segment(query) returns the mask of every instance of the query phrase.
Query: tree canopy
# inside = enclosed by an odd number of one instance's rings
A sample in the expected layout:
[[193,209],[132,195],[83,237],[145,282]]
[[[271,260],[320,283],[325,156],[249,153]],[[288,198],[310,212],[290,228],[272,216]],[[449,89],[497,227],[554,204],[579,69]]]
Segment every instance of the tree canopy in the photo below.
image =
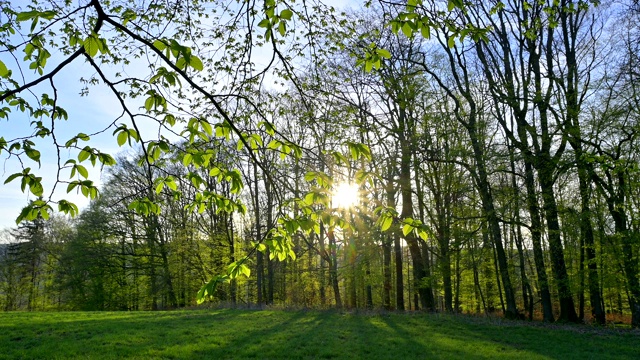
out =
[[[143,268],[152,307],[187,305],[191,290],[200,302],[215,297],[236,302],[241,292],[261,303],[274,303],[274,293],[298,303],[317,290],[319,302],[344,306],[373,305],[377,283],[382,306],[404,308],[405,294],[416,309],[460,311],[466,295],[487,312],[499,306],[510,319],[540,313],[544,320],[582,321],[587,298],[594,321],[604,324],[606,309],[623,309],[622,292],[634,326],[640,326],[639,233],[637,218],[637,85],[638,9],[634,2],[611,5],[594,1],[490,2],[435,1],[367,2],[359,9],[336,9],[322,2],[189,0],[114,1],[33,1],[30,5],[0,0],[0,121],[28,123],[23,132],[0,132],[0,154],[18,167],[3,182],[33,196],[16,220],[38,227],[38,237],[21,230],[36,260],[6,263],[31,269],[31,298],[37,296],[40,262],[51,251],[74,265],[58,275],[70,289],[69,299],[84,299],[100,308],[132,308],[131,294],[117,291],[117,284],[137,284]],[[116,115],[103,122],[71,115],[75,106],[62,94],[71,86],[85,99],[96,98]],[[49,248],[45,223],[58,212],[79,217],[64,246]],[[356,205],[339,205],[341,183],[354,184]],[[278,273],[286,279],[291,270],[295,290],[276,290]],[[68,197],[79,193],[93,201],[84,211]],[[255,291],[242,290],[238,278],[256,276]],[[82,256],[102,259],[101,266],[87,267]],[[100,187],[93,168],[106,170]],[[132,149],[129,153],[113,153],[119,147]],[[613,25],[622,22],[629,25],[623,30]],[[612,268],[605,259],[618,258]]]

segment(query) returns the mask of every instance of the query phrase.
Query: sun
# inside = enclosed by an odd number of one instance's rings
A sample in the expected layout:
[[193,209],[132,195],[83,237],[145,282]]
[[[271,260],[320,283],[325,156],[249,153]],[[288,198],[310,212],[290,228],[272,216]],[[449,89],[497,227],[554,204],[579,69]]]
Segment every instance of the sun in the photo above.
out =
[[359,200],[358,187],[356,184],[348,183],[340,183],[333,192],[333,206],[336,208],[348,208],[352,207],[357,204],[358,200]]

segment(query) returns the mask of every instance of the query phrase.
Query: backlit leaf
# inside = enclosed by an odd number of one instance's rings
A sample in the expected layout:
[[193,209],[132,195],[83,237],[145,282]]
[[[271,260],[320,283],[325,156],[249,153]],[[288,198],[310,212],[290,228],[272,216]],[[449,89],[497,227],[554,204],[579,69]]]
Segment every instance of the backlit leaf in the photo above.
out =
[[293,15],[293,13],[292,11],[288,9],[283,9],[280,14],[280,18],[288,20],[292,20],[291,19]]
[[393,218],[388,216],[386,216],[382,221],[381,226],[381,230],[384,231],[388,230],[391,226],[393,222]]
[[406,236],[413,230],[413,226],[412,226],[409,224],[405,224],[402,229],[403,235]]
[[6,77],[9,75],[9,71],[5,64],[0,60],[0,77]]

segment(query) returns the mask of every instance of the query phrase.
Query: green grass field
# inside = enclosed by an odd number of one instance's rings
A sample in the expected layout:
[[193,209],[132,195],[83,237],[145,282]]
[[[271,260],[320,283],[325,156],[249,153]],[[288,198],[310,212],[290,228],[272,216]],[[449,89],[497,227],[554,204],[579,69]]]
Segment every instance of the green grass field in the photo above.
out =
[[160,312],[50,312],[31,313],[23,312],[0,313],[0,359],[236,359],[245,358],[268,359],[329,359],[333,358],[356,359],[640,359],[640,331],[600,329],[586,326],[560,326],[436,314],[379,314],[375,315],[309,311],[226,310],[191,310]]

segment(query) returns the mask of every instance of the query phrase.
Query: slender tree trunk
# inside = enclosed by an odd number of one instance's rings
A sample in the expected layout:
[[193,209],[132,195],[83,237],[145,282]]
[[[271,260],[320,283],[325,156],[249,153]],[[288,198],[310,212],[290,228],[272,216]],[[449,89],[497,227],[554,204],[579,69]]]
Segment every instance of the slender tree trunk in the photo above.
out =
[[[259,187],[257,164],[254,162],[253,166],[254,188],[254,204],[255,226],[255,241],[260,242],[262,237],[261,232],[261,223],[259,195],[260,194]],[[261,309],[264,301],[263,296],[264,260],[262,251],[258,251],[256,257],[256,273],[257,299],[258,307]]]
[[329,228],[327,232],[327,236],[329,240],[329,245],[331,257],[330,268],[330,278],[333,289],[336,306],[339,309],[343,307],[342,303],[338,278],[337,263],[336,241],[334,235],[333,228]]
[[357,291],[356,287],[357,285],[356,276],[357,278],[356,269],[356,251],[354,239],[352,234],[349,235],[348,248],[345,252],[345,263],[349,263],[348,289],[349,298],[349,302],[348,306],[352,308],[357,308]]
[[366,303],[367,309],[373,309],[373,305],[372,286],[370,276],[371,273],[370,264],[369,260],[366,260],[365,268],[366,268],[365,272],[366,278],[365,280],[366,286],[365,290],[366,294]]
[[526,192],[526,201],[531,220],[531,237],[539,289],[541,300],[543,316],[543,321],[548,322],[554,322],[554,317],[548,278],[545,265],[544,254],[542,246],[542,224],[540,210],[536,193],[534,175],[531,156],[527,152],[524,159],[524,168],[525,172],[524,176]]
[[326,252],[324,238],[324,226],[325,225],[321,224],[321,228],[320,235],[318,235],[320,252],[319,277],[319,288],[320,302],[321,308],[325,306],[327,301],[326,298],[326,265],[325,254]]
[[[225,215],[226,230],[230,260],[231,264],[236,261],[235,252],[235,239],[234,233],[233,224],[232,220],[230,220],[229,216]],[[235,306],[237,303],[237,282],[235,278],[230,281],[230,291],[231,303]]]
[[496,213],[493,201],[493,197],[488,179],[485,162],[485,155],[483,150],[479,141],[479,134],[477,133],[475,120],[472,117],[466,127],[468,130],[474,153],[474,158],[476,162],[477,180],[477,187],[481,197],[483,208],[489,229],[493,246],[495,247],[498,267],[504,290],[506,304],[505,313],[505,317],[509,319],[516,319],[518,315],[513,289],[508,270],[508,266],[503,245],[499,220]]
[[391,244],[392,240],[389,235],[383,235],[384,237],[382,242],[383,258],[383,307],[387,310],[392,310],[391,299],[392,278],[391,269]]
[[495,246],[491,249],[493,250],[494,260],[494,266],[496,283],[498,288],[498,292],[501,306],[503,313],[506,313],[505,303],[504,300],[500,278],[500,274],[499,269],[497,257],[497,252]]
[[[399,125],[400,145],[400,168],[399,179],[400,191],[402,202],[402,210],[400,215],[402,219],[413,218],[413,201],[411,179],[412,151],[410,138],[414,134],[409,134],[408,123],[409,119],[406,115],[405,109],[401,107],[399,111],[398,121]],[[433,295],[430,283],[430,271],[427,259],[424,259],[418,239],[412,231],[404,237],[410,250],[413,266],[414,286],[420,296],[422,308],[431,311],[435,310]],[[402,231],[398,227],[395,231]]]
[[622,265],[627,282],[629,303],[632,314],[631,324],[633,328],[640,328],[640,282],[638,276],[638,264],[637,257],[634,256],[634,246],[639,241],[639,235],[628,230],[627,217],[624,211],[624,195],[626,184],[624,172],[620,171],[618,175],[618,183],[619,189],[617,195],[606,198],[609,211],[614,221],[615,230],[621,241],[623,258]]
[[162,262],[162,273],[166,290],[166,294],[168,298],[169,306],[171,308],[177,307],[177,299],[173,285],[172,275],[171,275],[168,256],[168,252],[165,238],[160,228],[158,220],[154,215],[154,226],[157,226],[157,234],[159,238],[159,250]]
[[578,313],[578,318],[580,321],[584,321],[584,316],[585,298],[584,294],[585,282],[584,276],[585,260],[585,249],[584,238],[582,235],[579,240],[579,248],[580,253],[579,260],[578,272],[579,278]]
[[[397,230],[392,232],[393,239],[395,262],[396,285],[395,292],[396,309],[400,311],[405,311],[404,298],[403,260],[400,238],[400,234]],[[395,208],[396,206],[395,196],[396,194],[396,189],[393,180],[393,174],[395,171],[395,163],[388,167],[391,169],[388,176],[386,187],[386,194],[387,198],[386,201],[388,207]],[[389,241],[389,252],[392,244]],[[389,287],[391,282],[389,278]]]
[[[422,308],[431,311],[435,310],[433,295],[429,281],[430,273],[427,261],[423,257],[419,242],[413,232],[405,235],[405,241],[407,242],[412,259],[413,265],[414,286],[420,296]],[[401,141],[400,185],[402,202],[402,210],[400,215],[402,219],[413,218],[413,207],[411,183],[411,155],[410,148],[406,141]],[[402,231],[399,228],[395,231]]]
[[566,101],[566,119],[564,128],[568,133],[569,142],[574,150],[575,157],[578,173],[581,202],[580,224],[582,240],[586,254],[590,302],[592,314],[597,323],[603,325],[605,324],[605,314],[601,304],[599,289],[598,269],[596,259],[594,235],[589,201],[591,200],[591,174],[585,155],[582,144],[581,128],[579,123],[580,103],[578,91],[579,81],[579,75],[578,62],[576,50],[577,34],[581,20],[585,12],[579,7],[577,12],[567,10],[568,6],[567,1],[563,0],[561,5],[560,18],[562,37],[565,53],[566,79],[560,84],[564,85]]
[[558,291],[559,302],[560,306],[560,315],[558,320],[572,322],[577,322],[578,318],[576,313],[567,271],[564,259],[564,254],[558,218],[558,212],[553,185],[553,167],[549,159],[546,160],[538,171],[542,193],[545,215],[548,229],[549,247],[551,257],[552,269],[555,275],[555,280]]
[[455,270],[456,268],[455,275],[456,273],[455,280],[455,288],[454,309],[454,313],[460,313],[460,288],[462,276],[460,264],[461,258],[460,250],[459,245],[455,252]]
[[149,277],[150,285],[149,289],[151,294],[151,310],[155,311],[158,310],[158,289],[156,269],[156,253],[155,234],[151,233],[147,234],[148,240],[147,238],[149,249]]
[[[270,257],[270,253],[268,248],[266,254],[267,268],[267,298],[266,303],[272,305],[274,302],[275,273],[274,264]],[[273,220],[273,213],[271,209],[274,207],[273,200],[273,195],[271,187],[269,182],[265,180],[265,194],[267,199],[266,210],[266,232],[270,231],[274,227]]]
[[401,240],[399,232],[394,231],[393,235],[394,247],[395,266],[396,280],[396,309],[400,311],[405,311],[404,292],[404,284],[403,261],[403,252],[401,244]]
[[447,244],[445,248],[441,245],[440,268],[442,274],[444,293],[444,301],[445,311],[449,312],[453,312],[453,301],[452,286],[451,261],[450,252]]

